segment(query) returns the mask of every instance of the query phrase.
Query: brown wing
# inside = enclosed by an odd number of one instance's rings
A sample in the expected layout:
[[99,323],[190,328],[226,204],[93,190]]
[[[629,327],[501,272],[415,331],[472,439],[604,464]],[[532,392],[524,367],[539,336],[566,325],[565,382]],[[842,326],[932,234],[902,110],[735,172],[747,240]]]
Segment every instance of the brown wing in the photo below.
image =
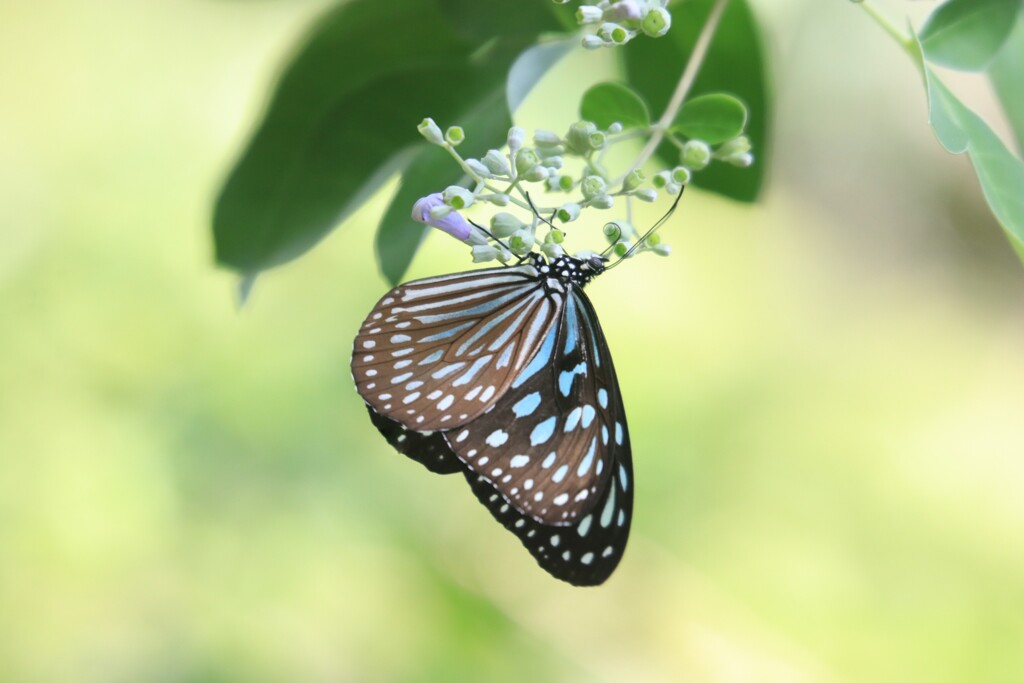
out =
[[561,294],[547,294],[533,265],[480,270],[420,280],[398,286],[379,301],[364,322],[354,342],[352,371],[358,392],[374,411],[412,430],[424,432],[457,427],[478,417],[502,397],[522,368],[532,359],[562,310]]

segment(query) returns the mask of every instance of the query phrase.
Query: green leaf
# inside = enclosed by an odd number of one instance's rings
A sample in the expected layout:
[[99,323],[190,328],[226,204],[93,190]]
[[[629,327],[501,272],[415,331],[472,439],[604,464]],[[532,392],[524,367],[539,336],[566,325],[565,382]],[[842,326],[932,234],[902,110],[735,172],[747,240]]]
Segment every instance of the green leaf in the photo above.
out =
[[[572,8],[558,5],[548,0],[436,0],[441,10],[464,39],[483,42],[495,36],[517,37],[532,40],[539,34],[546,32],[576,31],[577,27]],[[405,16],[396,15],[404,22]]]
[[733,139],[742,134],[748,116],[747,107],[738,99],[722,92],[695,97],[687,101],[680,110],[672,130],[678,132],[692,139],[704,140],[710,144],[717,144]]
[[[377,257],[381,272],[392,286],[401,281],[415,254],[430,228],[411,219],[411,210],[415,201],[421,197],[441,190],[450,185],[463,183],[466,179],[461,169],[443,148],[425,144],[420,147],[416,157],[404,172],[399,188],[380,222],[376,238]],[[468,138],[458,149],[464,158],[482,157],[489,148],[501,145],[512,123],[508,111],[502,104],[503,88],[496,88],[490,97],[481,100],[475,110],[460,117]]]
[[[410,163],[409,150],[422,141],[415,127],[424,116],[432,116],[443,126],[458,123],[457,116],[495,91],[515,58],[536,36],[477,35],[467,40],[450,22],[453,16],[447,9],[454,0],[352,0],[322,16],[283,75],[262,122],[219,195],[214,212],[214,241],[219,263],[249,274],[289,261],[308,250],[372,194],[388,177]],[[542,13],[536,31],[558,28],[559,24],[541,0],[502,0],[476,10],[478,14],[519,5]],[[467,22],[473,15],[462,14],[457,17]]]
[[[714,163],[694,176],[694,184],[737,200],[752,201],[756,199],[762,185],[770,153],[767,144],[767,130],[771,114],[759,28],[745,0],[732,0],[725,11],[701,69],[690,92],[690,97],[716,92],[730,92],[749,106],[749,119],[745,132],[751,141],[756,161],[752,167],[743,169],[722,163]],[[667,36],[652,40],[636,40],[622,50],[628,82],[644,99],[656,116],[666,106],[713,4],[713,0],[691,0],[672,5],[673,25]],[[679,162],[679,150],[667,142],[659,148],[658,155],[669,167]]]
[[1013,155],[985,122],[951,93],[929,68],[925,66],[925,73],[932,124],[944,147],[953,153],[968,152],[987,201],[993,213],[1002,226],[1008,238],[1020,257],[1024,261],[1024,163]]
[[975,71],[984,69],[997,54],[1012,30],[1016,16],[1021,9],[1021,0],[950,0],[937,8],[930,16],[920,31],[919,38],[926,59],[931,63],[960,70]]
[[581,100],[580,109],[581,118],[592,122],[602,129],[607,129],[612,123],[619,122],[625,128],[647,128],[650,124],[650,115],[646,104],[638,94],[623,84],[612,82],[605,82],[593,86],[585,92]]
[[1018,153],[1024,154],[1024,88],[1022,84],[1024,80],[1024,11],[1018,17],[1016,26],[1000,52],[989,67],[989,76],[1016,139]]

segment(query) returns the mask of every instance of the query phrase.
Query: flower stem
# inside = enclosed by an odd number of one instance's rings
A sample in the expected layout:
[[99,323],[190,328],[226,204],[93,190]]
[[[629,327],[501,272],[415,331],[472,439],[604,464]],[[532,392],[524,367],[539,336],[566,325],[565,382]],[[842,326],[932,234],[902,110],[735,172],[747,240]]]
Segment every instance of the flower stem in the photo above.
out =
[[870,0],[860,0],[856,3],[859,4],[871,18],[909,53],[914,57],[917,53],[914,36],[898,26],[898,25]]
[[672,124],[696,78],[718,25],[729,0],[717,0],[710,13],[698,37],[693,50],[666,108],[657,123],[651,126],[653,133],[626,175],[644,165],[655,152],[661,143],[668,129]]

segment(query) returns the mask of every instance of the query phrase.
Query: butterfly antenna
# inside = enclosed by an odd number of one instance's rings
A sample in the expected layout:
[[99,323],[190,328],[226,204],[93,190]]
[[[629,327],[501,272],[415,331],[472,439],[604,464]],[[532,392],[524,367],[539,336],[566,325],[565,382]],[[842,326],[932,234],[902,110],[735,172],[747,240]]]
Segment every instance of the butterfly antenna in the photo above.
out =
[[496,242],[507,250],[511,251],[511,248],[503,241],[495,236],[488,230],[482,226],[471,220],[469,220],[469,223],[481,231],[490,238]]
[[626,253],[605,269],[606,271],[614,267],[631,256],[636,249],[652,234],[664,224],[672,215],[675,211],[680,201],[686,186],[682,185],[673,203],[666,213],[639,239],[634,243]]
[[[512,252],[511,248],[503,241],[495,236],[489,231],[487,229],[471,220],[469,220],[470,224],[477,228],[508,251]],[[521,264],[527,257],[527,255],[518,256],[516,265]],[[502,265],[508,266],[508,264],[504,263]]]
[[[524,195],[533,213],[539,220],[546,224],[552,229],[558,229],[553,224],[551,219],[546,219],[542,216],[540,214],[532,200],[528,192],[524,192]],[[552,215],[552,219],[556,216],[556,211],[553,211]]]

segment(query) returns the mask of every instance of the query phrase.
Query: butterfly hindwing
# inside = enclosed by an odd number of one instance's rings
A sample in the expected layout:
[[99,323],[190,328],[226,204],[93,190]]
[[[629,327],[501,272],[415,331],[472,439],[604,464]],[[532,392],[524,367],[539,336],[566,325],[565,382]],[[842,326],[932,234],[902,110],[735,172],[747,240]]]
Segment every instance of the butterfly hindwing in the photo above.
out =
[[613,368],[593,310],[582,291],[574,288],[569,293],[558,325],[552,327],[532,362],[515,377],[509,389],[492,410],[445,435],[451,447],[472,471],[483,477],[515,507],[545,525],[569,525],[596,506],[611,474],[616,435],[626,427],[613,400],[618,391]]
[[371,407],[367,406],[371,420],[390,445],[403,454],[421,464],[432,472],[440,474],[450,474],[464,471],[464,466],[451,450],[440,432],[423,433],[408,429],[399,423],[378,414]]
[[608,476],[589,510],[570,525],[551,525],[539,523],[533,516],[521,512],[485,478],[467,470],[465,475],[475,495],[499,523],[515,534],[543,568],[557,578],[579,586],[597,585],[603,583],[615,569],[623,555],[630,531],[633,502],[633,477],[630,442],[624,409],[611,358],[589,301],[582,298],[581,302],[592,320],[595,334],[594,345],[610,378],[609,399],[616,427],[608,454]]
[[375,412],[418,432],[449,429],[478,417],[502,396],[518,372],[528,363],[560,313],[560,302],[545,291],[532,264],[505,268],[487,269],[416,281],[397,286],[378,302],[363,324],[353,346],[352,371],[358,392]]

